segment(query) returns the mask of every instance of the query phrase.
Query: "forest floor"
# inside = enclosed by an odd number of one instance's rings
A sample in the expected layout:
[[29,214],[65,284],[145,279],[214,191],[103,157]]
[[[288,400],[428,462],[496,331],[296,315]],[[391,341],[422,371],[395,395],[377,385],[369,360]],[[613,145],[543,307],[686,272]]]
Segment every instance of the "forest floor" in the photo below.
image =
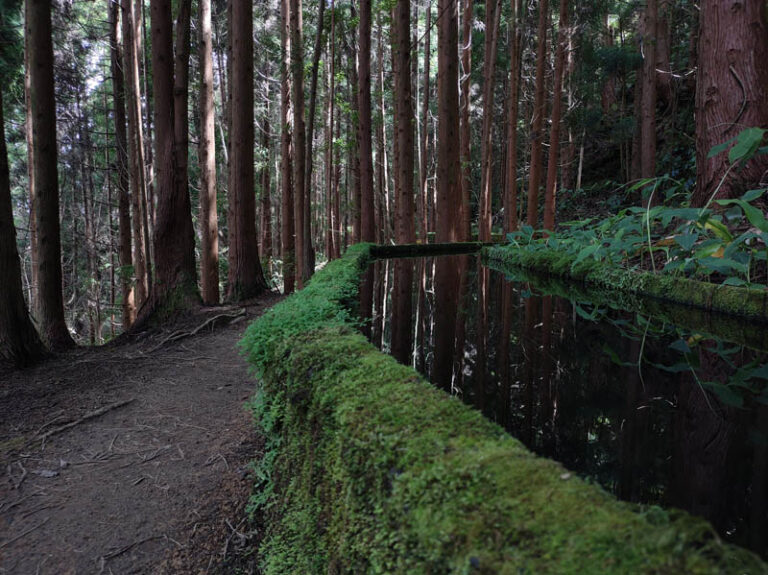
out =
[[0,574],[151,573],[191,573],[254,572],[255,559],[248,554],[259,534],[246,518],[245,508],[251,488],[249,462],[260,457],[261,443],[244,404],[254,391],[254,381],[236,347],[248,323],[279,299],[279,295],[269,294],[238,307],[203,308],[159,329],[97,348],[80,348],[50,359],[34,368],[1,376],[0,395]]

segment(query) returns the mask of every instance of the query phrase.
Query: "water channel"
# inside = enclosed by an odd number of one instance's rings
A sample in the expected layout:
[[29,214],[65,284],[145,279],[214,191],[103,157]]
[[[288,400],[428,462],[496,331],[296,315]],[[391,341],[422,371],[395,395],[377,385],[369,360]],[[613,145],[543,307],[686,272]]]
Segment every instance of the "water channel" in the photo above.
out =
[[365,333],[378,347],[424,374],[432,383],[475,407],[539,454],[557,460],[573,472],[627,501],[683,509],[709,520],[724,539],[768,557],[768,350],[762,327],[746,330],[740,321],[666,313],[656,305],[654,313],[616,309],[581,290],[550,295],[535,282],[512,279],[483,265],[476,254],[376,261],[365,274],[360,299]]

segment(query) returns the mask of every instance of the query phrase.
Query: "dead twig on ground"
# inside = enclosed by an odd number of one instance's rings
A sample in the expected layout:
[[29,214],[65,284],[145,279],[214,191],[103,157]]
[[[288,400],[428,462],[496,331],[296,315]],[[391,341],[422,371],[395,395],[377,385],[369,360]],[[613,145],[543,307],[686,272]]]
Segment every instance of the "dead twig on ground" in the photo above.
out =
[[41,522],[37,525],[23,532],[17,536],[7,541],[0,544],[0,550],[1,550],[29,534],[30,533],[41,527],[49,521],[51,517],[48,517]]
[[236,314],[219,314],[208,319],[200,325],[192,330],[187,332],[177,331],[173,332],[158,343],[146,352],[144,353],[153,353],[168,343],[169,343],[193,336],[197,334],[207,327],[212,325],[220,319],[225,318],[229,319],[231,321],[246,314],[246,308],[241,308]]
[[161,539],[165,536],[150,536],[117,549],[113,551],[102,556],[102,559],[109,560],[119,556],[137,546],[141,545],[145,543],[154,540]]
[[113,403],[88,413],[76,420],[65,425],[58,427],[47,432],[41,436],[34,439],[44,441],[50,437],[72,428],[82,423],[129,404],[133,402],[134,398]]

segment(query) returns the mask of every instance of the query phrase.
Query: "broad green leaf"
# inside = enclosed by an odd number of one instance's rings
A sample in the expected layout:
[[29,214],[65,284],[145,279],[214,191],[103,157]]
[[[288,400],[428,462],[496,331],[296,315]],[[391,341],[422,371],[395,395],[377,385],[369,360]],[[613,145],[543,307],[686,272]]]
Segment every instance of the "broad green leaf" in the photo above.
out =
[[742,407],[744,403],[744,398],[732,388],[726,385],[716,382],[702,382],[702,386],[715,394],[721,402],[727,405],[735,407]]
[[745,215],[752,225],[764,232],[768,232],[768,221],[761,210],[740,199],[734,199],[730,200],[716,200],[721,205],[729,205],[734,204],[740,206]]
[[751,127],[744,130],[738,134],[736,144],[729,150],[729,161],[733,164],[742,161],[747,161],[754,156],[763,140],[766,130],[754,127]]
[[698,239],[698,234],[694,232],[694,233],[675,236],[675,240],[685,251],[690,251]]
[[766,189],[753,189],[755,190],[750,190],[745,193],[740,199],[746,202],[751,202],[761,197],[765,193]]
[[707,158],[712,158],[728,149],[728,147],[736,140],[736,136],[720,144],[713,146],[709,152]]

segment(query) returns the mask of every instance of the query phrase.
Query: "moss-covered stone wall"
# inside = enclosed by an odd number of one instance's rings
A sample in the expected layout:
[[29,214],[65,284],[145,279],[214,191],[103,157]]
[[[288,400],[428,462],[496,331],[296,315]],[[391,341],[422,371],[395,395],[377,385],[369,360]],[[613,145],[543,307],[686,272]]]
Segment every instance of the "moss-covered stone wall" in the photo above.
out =
[[376,350],[355,328],[354,307],[361,273],[370,259],[371,245],[357,245],[316,275],[305,289],[281,302],[250,326],[241,344],[260,381],[252,406],[258,423],[267,440],[266,453],[258,467],[253,503],[266,517],[266,530],[260,550],[264,573],[670,573],[766,573],[766,567],[753,554],[724,544],[707,523],[680,512],[638,508],[620,502],[596,486],[585,483],[554,462],[531,454],[523,445],[474,410],[428,384],[418,373]]
[[533,270],[541,274],[570,278],[593,287],[609,289],[615,293],[623,292],[691,306],[706,310],[736,315],[762,321],[768,321],[768,291],[708,283],[678,276],[623,269],[595,260],[587,259],[577,263],[574,256],[554,250],[525,251],[512,246],[499,246],[483,248],[483,256],[492,267],[501,270],[519,268]]

